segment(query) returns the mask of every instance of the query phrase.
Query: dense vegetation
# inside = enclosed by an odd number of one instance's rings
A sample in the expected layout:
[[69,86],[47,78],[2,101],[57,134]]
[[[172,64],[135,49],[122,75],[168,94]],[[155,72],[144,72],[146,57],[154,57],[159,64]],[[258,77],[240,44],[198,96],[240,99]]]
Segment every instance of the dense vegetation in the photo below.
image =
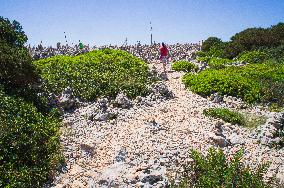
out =
[[248,51],[250,52],[245,52],[239,55],[240,56],[236,59],[239,61],[242,61],[248,63],[260,63],[264,61],[266,58],[267,60],[268,55],[266,53],[259,51]]
[[225,187],[248,188],[267,188],[271,186],[268,183],[263,181],[263,176],[267,170],[267,166],[266,164],[258,166],[257,170],[252,170],[244,164],[241,160],[243,153],[242,149],[229,158],[227,158],[221,149],[215,150],[217,149],[210,148],[207,156],[205,157],[200,153],[192,149],[190,153],[190,157],[194,161],[186,166],[182,182],[178,187],[183,188],[195,187],[200,188],[218,188]]
[[11,187],[37,187],[46,180],[50,171],[56,164],[60,157],[60,148],[58,136],[59,123],[55,118],[44,116],[31,104],[28,103],[17,97],[6,95],[1,87],[0,89],[0,169],[1,173],[0,178],[0,187],[10,186]]
[[[72,88],[76,96],[86,100],[92,100],[101,95],[114,97],[120,92],[124,92],[130,97],[134,97],[138,95],[145,95],[148,91],[148,85],[155,80],[148,70],[148,66],[143,62],[137,58],[123,51],[105,49],[95,51],[75,57],[63,56],[59,56],[33,62],[32,59],[24,45],[28,38],[23,31],[19,23],[15,21],[11,22],[7,19],[0,17],[0,132],[0,187],[41,187],[52,173],[56,166],[63,160],[60,147],[59,136],[59,131],[60,121],[57,116],[56,110],[52,109],[48,106],[48,101],[45,94],[52,93],[59,94],[68,86]],[[40,83],[41,87],[37,87]]]
[[179,61],[172,64],[172,69],[176,71],[182,71],[189,72],[196,69],[198,67],[194,64],[186,61]]
[[72,88],[75,96],[85,100],[93,100],[100,96],[108,96],[113,97],[122,91],[130,97],[134,97],[140,95],[144,95],[148,92],[147,85],[153,81],[153,77],[149,74],[148,67],[144,62],[124,51],[106,49],[104,50],[97,50],[82,55],[71,57],[73,56],[57,56],[41,60],[34,62],[41,75],[44,80],[44,86],[47,91],[59,94],[65,88],[68,86]]
[[[0,167],[0,187],[41,187],[58,164],[62,160],[59,139],[59,129],[60,121],[53,115],[48,107],[46,98],[40,97],[40,93],[51,93],[59,94],[67,87],[71,87],[77,97],[86,100],[93,100],[100,96],[107,96],[114,97],[120,92],[124,92],[130,97],[147,94],[149,84],[155,80],[150,74],[147,65],[137,58],[123,51],[106,49],[94,51],[81,55],[72,57],[68,56],[58,56],[33,62],[24,45],[28,39],[19,23],[15,21],[11,22],[7,19],[0,17]],[[284,24],[280,23],[267,29],[256,28],[248,29],[233,36],[229,42],[224,42],[214,36],[203,42],[202,51],[198,53],[198,59],[209,63],[210,68],[198,74],[187,73],[182,81],[195,92],[204,96],[217,92],[239,97],[250,103],[257,102],[272,103],[283,107],[284,75],[283,49],[284,43]],[[211,149],[206,157],[195,151],[191,151],[191,158],[195,161],[188,166],[182,186],[207,187],[267,187],[262,180],[262,174],[266,170],[262,166],[254,172],[244,166],[241,160],[242,153],[238,152],[231,160],[227,160],[223,152]],[[212,116],[221,118],[232,123],[243,124],[243,117],[239,114],[224,110],[206,110],[204,113]],[[196,68],[193,64],[186,62],[178,62],[173,65],[174,70],[189,72]],[[234,60],[244,61],[250,64],[242,67],[228,67]],[[34,86],[41,80],[41,89]],[[266,59],[275,58],[275,61]]]
[[229,67],[222,69],[217,70],[213,69],[208,69],[203,71],[198,74],[188,74],[184,76],[183,81],[191,90],[203,96],[209,96],[210,94],[218,92],[223,95],[228,95],[238,97],[249,103],[257,102],[270,103],[276,103],[280,106],[282,106],[284,101],[283,95],[284,83],[284,61],[282,64],[272,61],[260,64],[251,64],[246,66],[238,67]]
[[25,49],[24,44],[27,40],[27,37],[23,31],[19,23],[16,21],[11,22],[7,19],[0,17],[0,81],[13,86],[13,87],[17,86],[17,87],[25,85],[36,82],[38,78],[37,74],[33,65],[32,64],[32,59],[26,48]]
[[212,48],[216,48],[222,52],[218,57],[225,57],[231,59],[238,56],[240,54],[245,51],[250,51],[262,49],[262,50],[266,49],[266,50],[278,48],[280,46],[284,44],[284,23],[279,23],[279,24],[272,26],[269,28],[249,28],[236,34],[232,36],[230,41],[224,42],[220,39],[216,37],[210,37],[206,40],[204,42],[202,46],[202,52],[211,52]]
[[226,66],[231,64],[232,62],[232,60],[223,58],[214,57],[210,59],[208,63],[208,64],[210,67],[211,68],[218,69],[225,68]]
[[211,108],[209,109],[205,109],[203,112],[203,113],[205,116],[219,118],[227,122],[234,124],[245,125],[246,121],[244,116],[238,112],[229,110],[230,109],[224,108]]
[[[284,85],[284,79],[283,75],[284,71],[284,53],[283,49],[284,43],[284,23],[280,23],[267,29],[259,28],[250,28],[236,34],[228,42],[224,42],[220,39],[216,37],[209,37],[203,44],[200,52],[197,52],[197,61],[207,62],[210,68],[203,71],[198,74],[188,74],[184,76],[183,80],[186,86],[189,87],[193,91],[203,96],[208,96],[216,92],[220,93],[222,95],[229,95],[241,98],[248,103],[265,103],[271,106],[276,106],[281,107],[284,103],[283,93]],[[241,62],[245,64],[245,66],[230,66],[233,62],[236,63]]]
[[55,117],[53,117],[51,111],[47,109],[47,101],[37,93],[42,91],[32,86],[38,83],[39,77],[36,71],[35,67],[32,63],[32,59],[24,45],[28,38],[23,31],[19,23],[15,21],[11,22],[7,19],[0,17],[0,147],[0,187],[39,187],[43,184],[62,158],[61,155],[59,139],[59,120]]

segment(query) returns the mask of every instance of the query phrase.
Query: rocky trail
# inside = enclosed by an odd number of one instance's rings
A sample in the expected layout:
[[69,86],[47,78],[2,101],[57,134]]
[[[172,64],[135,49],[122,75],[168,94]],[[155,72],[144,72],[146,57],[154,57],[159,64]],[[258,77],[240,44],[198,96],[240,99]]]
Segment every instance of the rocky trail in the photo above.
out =
[[[144,98],[140,97],[132,101],[121,95],[117,103],[120,107],[115,106],[107,99],[101,99],[92,104],[85,105],[70,113],[66,113],[63,122],[61,141],[67,166],[63,168],[63,172],[56,176],[52,187],[87,187],[91,188],[100,187],[166,187],[167,182],[181,169],[182,165],[190,161],[188,157],[188,152],[192,147],[205,154],[209,147],[222,147],[228,155],[241,148],[245,149],[244,159],[251,165],[268,161],[272,162],[266,177],[268,178],[274,175],[283,180],[284,176],[284,149],[273,149],[268,146],[270,140],[274,139],[271,132],[280,125],[283,118],[281,113],[272,113],[258,107],[244,107],[243,103],[228,97],[222,101],[210,100],[202,97],[187,90],[181,81],[183,73],[169,72],[168,79],[155,86],[152,94]],[[260,131],[252,130],[211,118],[206,117],[201,113],[207,108],[220,106],[233,108],[245,112],[268,117],[266,124],[260,127]],[[158,73],[162,68],[157,63]]]

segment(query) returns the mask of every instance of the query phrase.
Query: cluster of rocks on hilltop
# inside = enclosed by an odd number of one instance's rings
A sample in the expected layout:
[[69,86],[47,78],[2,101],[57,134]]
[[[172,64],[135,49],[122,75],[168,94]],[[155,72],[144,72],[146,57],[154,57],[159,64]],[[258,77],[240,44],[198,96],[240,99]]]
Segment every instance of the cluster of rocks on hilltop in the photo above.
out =
[[131,108],[134,104],[137,106],[145,105],[148,106],[154,106],[152,105],[171,98],[175,96],[174,95],[163,82],[159,81],[150,85],[148,89],[149,93],[146,97],[138,96],[133,100],[129,99],[123,92],[119,93],[113,100],[107,97],[98,98],[95,102],[82,102],[77,98],[73,94],[72,89],[68,87],[61,93],[59,97],[52,95],[49,99],[49,104],[54,107],[58,107],[63,114],[74,111],[77,108],[84,106],[89,106],[86,112],[86,116],[88,120],[104,121],[110,120],[115,118],[118,114],[119,109],[127,109]]

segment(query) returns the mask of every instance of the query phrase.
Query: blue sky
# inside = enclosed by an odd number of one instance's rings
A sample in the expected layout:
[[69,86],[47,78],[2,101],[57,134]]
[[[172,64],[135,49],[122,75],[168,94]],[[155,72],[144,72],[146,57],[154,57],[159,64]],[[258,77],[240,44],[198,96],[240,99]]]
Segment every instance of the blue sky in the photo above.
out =
[[221,38],[226,41],[237,32],[249,27],[268,27],[279,22],[284,22],[284,0],[0,0],[0,16],[6,17],[12,20],[16,20],[20,22],[29,38],[28,43],[33,45],[43,41],[43,45],[55,45],[57,41],[64,42],[64,32],[66,32],[68,43],[76,43],[80,40],[91,45],[116,44],[122,44],[127,36],[129,43],[134,43],[137,41],[144,43],[150,43],[150,21],[152,22],[153,32],[153,39],[157,42],[176,43],[197,42],[210,36],[216,36]]

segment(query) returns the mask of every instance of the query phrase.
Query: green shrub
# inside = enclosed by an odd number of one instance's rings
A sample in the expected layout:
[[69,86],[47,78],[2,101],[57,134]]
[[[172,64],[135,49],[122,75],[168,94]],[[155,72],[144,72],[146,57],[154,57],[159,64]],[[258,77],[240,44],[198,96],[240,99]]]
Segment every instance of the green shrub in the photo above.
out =
[[47,91],[59,94],[62,90],[68,86],[72,88],[75,96],[79,97],[86,100],[93,100],[99,96],[106,96],[115,97],[121,90],[130,97],[134,97],[140,95],[144,95],[148,93],[147,86],[153,81],[153,77],[149,73],[148,67],[144,62],[124,51],[107,49],[103,50],[97,50],[77,56],[57,56],[33,62],[40,72],[45,84],[44,86]]
[[267,102],[271,105],[273,105],[273,104],[279,107],[283,107],[284,105],[284,81],[275,81],[268,79],[264,79],[260,82],[262,82],[261,92],[262,98],[261,96],[261,101],[265,103],[266,102]]
[[222,40],[216,37],[209,37],[209,38],[205,40],[202,44],[201,50],[205,52],[211,51],[209,50],[213,47],[220,46],[223,44]]
[[[201,48],[203,52],[209,52],[213,48],[218,49],[217,55],[213,56],[216,57],[227,58],[232,59],[236,57],[240,54],[246,51],[250,51],[257,50],[265,48],[273,49],[284,44],[284,23],[279,23],[279,24],[272,26],[268,28],[249,28],[242,31],[232,36],[230,41],[226,42],[222,42],[221,39],[214,37],[210,37],[203,43]],[[283,53],[280,50],[279,53]],[[204,57],[206,56],[201,56]]]
[[266,188],[270,187],[269,182],[265,182],[263,179],[263,175],[267,172],[268,164],[264,164],[260,165],[253,171],[242,162],[243,150],[241,150],[234,154],[231,158],[227,159],[227,158],[221,149],[215,150],[217,149],[210,148],[206,157],[202,156],[202,154],[195,150],[191,150],[190,154],[190,158],[194,161],[187,166],[186,165],[182,181],[177,187],[184,188],[196,187],[197,188],[220,188],[224,187],[249,188]]
[[208,63],[210,61],[211,57],[207,56],[203,56],[205,57],[197,57],[197,61],[202,62],[207,62]]
[[23,47],[23,46],[26,42],[28,39],[23,30],[22,31],[22,27],[19,22],[15,21],[15,20],[11,22],[10,20],[1,16],[0,17],[0,40],[5,42],[10,45],[13,46]]
[[48,176],[52,169],[55,168],[59,160],[62,159],[60,154],[59,129],[59,122],[52,117],[46,117],[39,113],[35,107],[19,98],[6,95],[1,86],[0,91],[0,172],[0,187],[41,187],[42,184],[47,181]]
[[279,46],[278,47],[266,49],[264,50],[266,54],[267,54],[269,58],[274,59],[279,61],[284,58],[284,44]]
[[46,93],[44,93],[43,89],[34,87],[30,85],[28,85],[24,87],[13,87],[12,85],[6,84],[2,86],[3,87],[6,94],[10,96],[14,96],[22,99],[26,102],[31,104],[35,107],[36,107],[38,111],[44,115],[48,115],[51,109],[48,103],[48,94]]
[[207,52],[202,51],[199,51],[195,52],[195,55],[199,57],[206,57],[207,56]]
[[264,61],[268,56],[266,53],[259,51],[252,51],[248,52],[245,52],[241,54],[238,58],[239,61],[243,61],[247,63],[260,63]]
[[195,69],[197,69],[197,66],[195,64],[185,61],[177,61],[179,62],[174,62],[176,63],[172,64],[172,69],[176,71],[184,71],[189,72]]
[[203,96],[209,96],[214,93],[218,92],[222,95],[226,95],[225,94],[241,98],[250,103],[259,100],[260,88],[259,83],[253,79],[246,77],[236,73],[235,67],[229,67],[227,68],[217,70],[213,69],[207,69],[203,71],[196,75],[184,75],[183,81],[187,87],[189,87],[194,92]]
[[195,54],[199,57],[197,57],[197,60],[201,62],[207,62],[207,63],[213,58],[223,58],[224,56],[224,48],[226,44],[227,43],[222,43],[222,45],[219,45],[213,46],[207,51],[200,51]]
[[267,103],[276,102],[282,105],[284,100],[283,94],[284,80],[284,64],[266,61],[266,63],[256,64],[251,64],[246,66],[238,67],[234,67],[232,66],[217,70],[213,69],[207,69],[195,75],[184,75],[183,81],[187,87],[189,87],[194,92],[203,96],[209,96],[214,93],[218,92],[222,95],[227,95],[234,96],[240,98],[249,103],[258,102]]
[[236,42],[234,42],[230,41],[226,46],[226,48],[224,50],[224,57],[227,58],[232,59],[236,57],[241,53],[247,49],[241,44]]
[[227,66],[225,65],[230,65],[233,61],[229,59],[227,59],[212,57],[214,58],[211,58],[208,64],[210,67],[210,68],[219,69],[224,68]]
[[209,51],[207,52],[207,56],[211,57],[222,58],[224,57],[224,47],[225,43],[223,46],[215,46],[211,47]]
[[209,109],[205,109],[203,112],[204,115],[210,117],[219,118],[225,121],[226,122],[234,124],[245,125],[245,119],[243,115],[235,111],[232,111],[226,108],[211,108]]
[[24,44],[27,41],[27,37],[22,30],[22,28],[18,22],[14,21],[12,23],[7,19],[0,17],[0,82],[16,86],[24,86],[28,84],[37,82],[38,78],[39,78],[32,63],[32,59],[26,48],[25,49]]
[[278,23],[277,25],[271,26],[270,30],[271,30],[272,35],[275,37],[278,42],[278,44],[284,44],[284,23],[282,22]]

